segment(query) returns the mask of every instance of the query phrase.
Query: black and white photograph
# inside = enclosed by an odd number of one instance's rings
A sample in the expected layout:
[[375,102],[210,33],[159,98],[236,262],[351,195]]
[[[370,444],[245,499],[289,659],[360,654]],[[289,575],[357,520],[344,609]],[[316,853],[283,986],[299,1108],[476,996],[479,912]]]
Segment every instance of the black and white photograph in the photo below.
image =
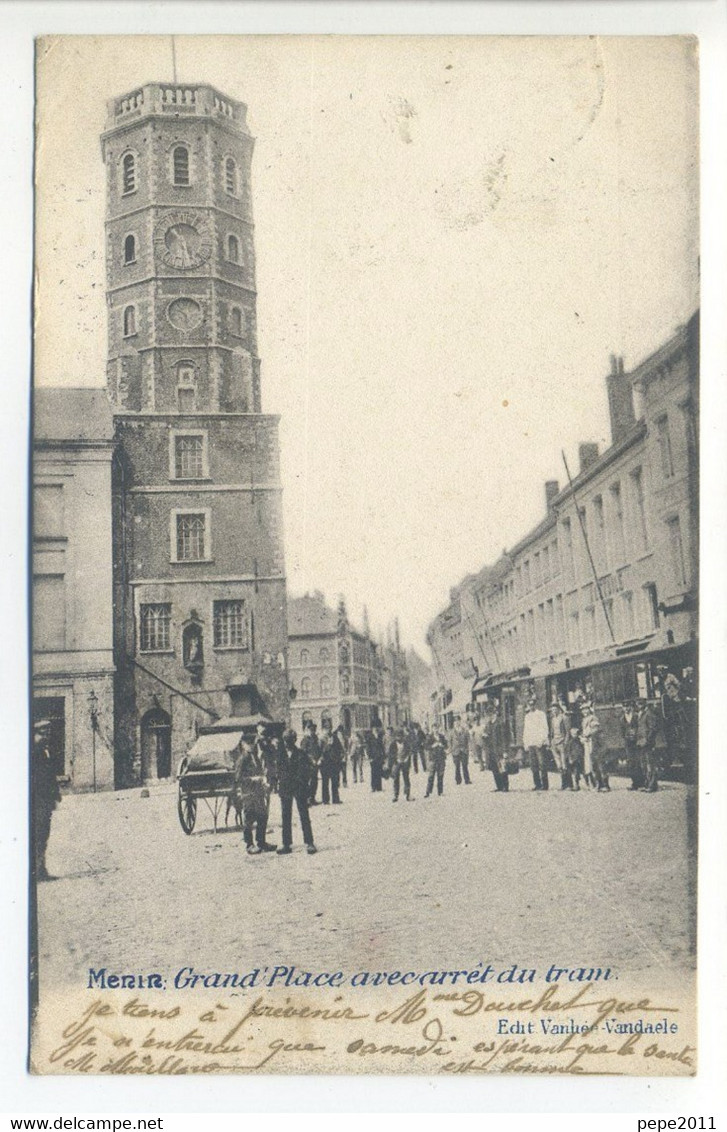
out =
[[41,1075],[338,1074],[692,1077],[696,1072],[700,314],[698,51],[694,36],[168,36],[49,35],[36,41],[34,364],[32,395],[32,603],[30,1072]]

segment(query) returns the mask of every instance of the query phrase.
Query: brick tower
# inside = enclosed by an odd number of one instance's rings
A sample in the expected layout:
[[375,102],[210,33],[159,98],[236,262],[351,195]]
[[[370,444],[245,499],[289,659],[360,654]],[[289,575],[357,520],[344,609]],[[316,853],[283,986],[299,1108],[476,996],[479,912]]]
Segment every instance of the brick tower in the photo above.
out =
[[114,410],[118,451],[114,474],[115,602],[117,686],[117,782],[124,785],[171,775],[200,723],[235,712],[262,709],[275,718],[288,717],[287,640],[277,417],[261,413],[260,365],[257,353],[255,271],[250,179],[253,140],[246,126],[246,107],[206,85],[151,83],[110,102],[101,147],[106,168],[107,216],[108,389]]

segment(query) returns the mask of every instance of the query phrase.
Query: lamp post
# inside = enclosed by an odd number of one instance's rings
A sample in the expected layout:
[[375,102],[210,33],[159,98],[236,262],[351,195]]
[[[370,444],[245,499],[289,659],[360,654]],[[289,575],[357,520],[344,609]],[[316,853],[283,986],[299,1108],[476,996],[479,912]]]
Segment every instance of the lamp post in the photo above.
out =
[[89,714],[90,718],[92,737],[92,762],[93,784],[93,792],[97,792],[96,755],[96,734],[98,730],[98,698],[93,688],[88,697]]

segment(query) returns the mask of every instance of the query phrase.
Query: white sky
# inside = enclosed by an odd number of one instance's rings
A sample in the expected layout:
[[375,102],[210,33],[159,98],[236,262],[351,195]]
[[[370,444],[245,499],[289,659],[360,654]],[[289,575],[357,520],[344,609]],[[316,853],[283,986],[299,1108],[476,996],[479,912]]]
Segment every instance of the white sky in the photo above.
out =
[[[696,62],[690,40],[662,39],[196,37],[175,40],[179,80],[211,83],[247,104],[249,125],[257,140],[253,171],[259,337],[265,411],[280,413],[289,591],[320,588],[331,598],[344,591],[354,620],[366,602],[375,629],[399,614],[404,641],[422,650],[426,625],[447,600],[448,587],[519,539],[543,515],[543,480],[563,477],[560,448],[573,455],[579,440],[609,441],[604,381],[610,352],[625,354],[627,368],[660,344],[697,307]],[[99,142],[107,99],[145,82],[172,78],[169,37],[56,39],[39,71],[37,383],[103,385],[106,350],[103,243],[104,181]]]

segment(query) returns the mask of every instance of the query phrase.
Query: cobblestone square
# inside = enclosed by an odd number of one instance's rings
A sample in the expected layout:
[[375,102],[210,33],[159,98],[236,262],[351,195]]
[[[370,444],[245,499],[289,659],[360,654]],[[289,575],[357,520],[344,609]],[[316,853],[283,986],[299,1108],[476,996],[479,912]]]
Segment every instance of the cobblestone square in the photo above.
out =
[[[669,782],[655,795],[629,792],[625,779],[614,779],[612,793],[533,792],[527,771],[512,777],[510,794],[495,794],[490,775],[474,770],[472,785],[456,787],[448,764],[443,797],[424,799],[424,775],[413,775],[413,802],[392,804],[391,784],[375,795],[366,783],[347,786],[341,806],[315,806],[311,812],[318,855],[305,854],[294,816],[294,853],[246,856],[240,831],[215,829],[201,804],[194,833],[185,837],[177,820],[175,785],[159,785],[143,798],[140,791],[66,796],[55,814],[48,855],[49,870],[58,878],[39,887],[40,987],[87,984],[89,966],[117,972],[174,972],[187,965],[199,971],[241,971],[277,963],[318,970],[417,970],[491,963],[599,965],[671,976],[693,968],[693,790]],[[279,800],[272,797],[270,840],[280,843]]]

